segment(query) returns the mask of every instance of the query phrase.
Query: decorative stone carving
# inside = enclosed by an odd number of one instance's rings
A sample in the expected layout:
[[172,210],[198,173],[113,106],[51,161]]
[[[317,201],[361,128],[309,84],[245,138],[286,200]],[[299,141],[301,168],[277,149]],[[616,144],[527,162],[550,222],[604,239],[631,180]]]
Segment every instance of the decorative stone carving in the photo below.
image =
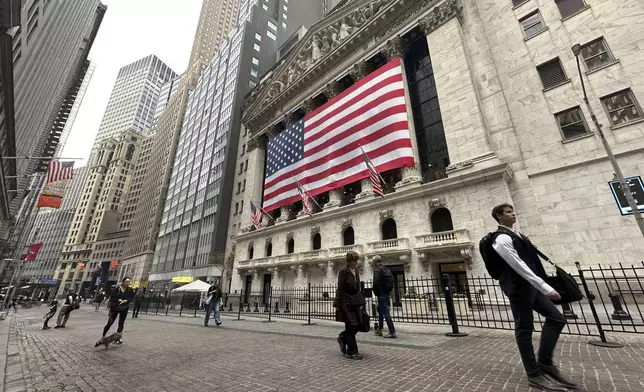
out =
[[294,117],[295,117],[293,113],[288,113],[283,116],[283,120],[284,124],[290,124],[294,122]]
[[334,275],[337,275],[338,271],[342,268],[341,265],[342,261],[340,260],[335,261],[331,262],[331,267]]
[[402,170],[402,180],[396,183],[395,187],[396,189],[407,186],[413,184],[418,184],[422,182],[422,178],[419,171],[417,167],[403,167]]
[[471,247],[467,249],[461,249],[460,251],[461,255],[465,261],[468,265],[471,265],[473,261],[473,256]]
[[277,278],[278,279],[282,278],[282,271],[281,269],[277,267],[274,267],[270,269],[271,274]]
[[367,68],[367,64],[366,63],[362,61],[358,63],[354,65],[354,66],[349,72],[350,77],[355,81],[357,81],[361,79],[368,74]]
[[302,102],[302,108],[305,113],[308,113],[312,111],[316,108],[315,104],[313,100],[309,98]]
[[352,220],[351,218],[344,220],[341,227],[341,232],[344,232],[347,228],[352,226],[353,225]]
[[296,274],[298,273],[299,267],[298,265],[293,265],[289,266],[289,269],[295,273]]
[[465,169],[473,166],[474,162],[471,160],[466,160],[453,164],[449,165],[446,169],[447,172],[451,172]]
[[403,41],[401,37],[396,37],[389,40],[381,50],[381,52],[388,61],[390,61],[398,57],[404,57],[407,48]]
[[388,209],[380,212],[380,220],[383,221],[390,218],[393,218],[394,214],[394,213],[393,209]]
[[270,236],[266,238],[265,241],[265,246],[267,246],[272,243],[272,236],[271,238]]
[[286,238],[287,243],[289,241],[294,238],[294,233],[292,232],[288,232]]
[[318,226],[315,226],[311,227],[311,234],[312,236],[319,233],[320,231],[320,227]]
[[247,149],[247,153],[248,152],[255,150],[259,145],[258,138],[256,137],[251,137],[253,138],[249,138],[246,144]]
[[434,198],[429,201],[428,206],[430,210],[434,210],[440,208],[446,207],[447,203],[445,199],[443,198]]
[[336,82],[330,82],[332,83],[328,83],[324,89],[324,94],[329,100],[341,93],[340,85]]
[[453,17],[460,16],[462,11],[462,7],[459,0],[447,0],[447,1],[436,7],[425,17],[419,21],[419,26],[426,36],[427,35],[434,31]]

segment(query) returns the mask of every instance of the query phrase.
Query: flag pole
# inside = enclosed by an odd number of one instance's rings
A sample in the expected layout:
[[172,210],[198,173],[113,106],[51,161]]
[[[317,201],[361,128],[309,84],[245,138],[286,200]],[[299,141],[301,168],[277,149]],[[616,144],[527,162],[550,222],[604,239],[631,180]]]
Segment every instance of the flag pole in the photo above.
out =
[[304,187],[295,176],[291,177],[295,180],[297,185],[305,192],[306,192],[309,197],[315,204],[321,211],[322,209],[322,208],[312,195],[309,192],[309,191],[304,188]]
[[359,145],[363,155],[366,158],[365,165],[367,165],[367,162],[371,163],[376,171],[377,174],[382,183],[390,189],[390,190],[393,189],[384,179],[379,172],[376,167],[368,156],[364,150],[361,145]]
[[269,217],[270,219],[274,221],[274,219],[269,213],[265,211],[261,205],[261,204],[255,202],[253,199],[249,198],[250,201],[265,215]]

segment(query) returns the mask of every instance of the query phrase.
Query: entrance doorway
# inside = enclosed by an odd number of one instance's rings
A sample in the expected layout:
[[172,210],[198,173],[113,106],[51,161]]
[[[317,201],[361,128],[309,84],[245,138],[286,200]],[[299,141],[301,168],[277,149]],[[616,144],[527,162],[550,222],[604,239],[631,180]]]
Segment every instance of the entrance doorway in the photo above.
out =
[[252,286],[252,282],[253,278],[252,275],[246,275],[246,279],[244,289],[244,294],[243,303],[248,303],[249,301],[249,297]]
[[458,263],[445,263],[439,264],[439,275],[443,281],[446,274],[449,278],[450,291],[455,294],[459,294],[468,295],[468,287],[466,270],[465,263],[460,262]]
[[265,274],[264,277],[264,281],[263,285],[262,296],[263,304],[267,304],[269,303],[269,299],[271,287],[272,274]]
[[405,294],[406,289],[405,280],[404,265],[388,265],[387,267],[391,271],[394,278],[394,287],[391,294],[391,300],[393,306],[402,306],[402,301],[401,301]]

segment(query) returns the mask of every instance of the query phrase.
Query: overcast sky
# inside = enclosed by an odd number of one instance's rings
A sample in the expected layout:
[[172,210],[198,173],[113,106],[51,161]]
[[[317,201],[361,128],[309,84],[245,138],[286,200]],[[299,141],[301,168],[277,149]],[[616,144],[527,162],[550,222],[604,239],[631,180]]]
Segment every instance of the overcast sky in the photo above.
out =
[[76,162],[75,167],[85,166],[113,86],[120,68],[141,58],[154,54],[179,74],[184,72],[187,65],[202,3],[202,0],[101,0],[108,8],[90,54],[90,60],[96,64],[96,68],[61,157],[76,158],[86,158]]

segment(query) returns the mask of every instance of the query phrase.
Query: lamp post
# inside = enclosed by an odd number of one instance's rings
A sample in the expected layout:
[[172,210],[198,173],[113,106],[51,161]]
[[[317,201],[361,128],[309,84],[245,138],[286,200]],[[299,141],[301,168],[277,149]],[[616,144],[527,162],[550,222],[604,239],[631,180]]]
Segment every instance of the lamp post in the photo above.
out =
[[619,165],[613,153],[611,148],[606,139],[602,130],[602,125],[596,117],[588,99],[583,76],[581,69],[579,56],[581,51],[581,44],[575,44],[571,49],[576,58],[578,72],[582,87],[584,97],[584,101],[590,114],[592,121],[596,128],[599,137],[618,180],[621,189],[632,211],[638,226],[643,237],[644,237],[644,220],[630,189],[629,185],[626,181]]

